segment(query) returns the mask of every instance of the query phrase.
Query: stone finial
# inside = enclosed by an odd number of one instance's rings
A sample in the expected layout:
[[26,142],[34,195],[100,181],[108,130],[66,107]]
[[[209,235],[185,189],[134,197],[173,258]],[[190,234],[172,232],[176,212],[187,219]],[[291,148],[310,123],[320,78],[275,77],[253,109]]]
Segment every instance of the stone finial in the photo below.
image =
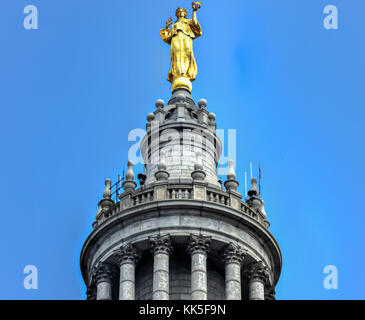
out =
[[146,118],[147,122],[146,126],[146,130],[149,134],[151,132],[151,128],[153,124],[153,122],[156,118],[156,115],[154,113],[151,113],[147,114]]
[[196,161],[194,165],[194,171],[190,174],[194,181],[195,180],[203,181],[205,179],[206,175],[207,174],[203,171],[203,167],[201,157],[201,155],[198,151],[196,154]]
[[216,115],[214,113],[210,112],[208,114],[208,125],[210,130],[215,131],[216,129],[216,124],[215,119],[216,121]]
[[216,117],[215,113],[211,112],[209,112],[208,117],[208,118],[210,121],[210,123],[214,123],[216,119]]
[[257,179],[253,177],[252,179],[251,177],[251,188],[248,192],[248,194],[250,197],[254,197],[258,196],[257,181]]
[[111,198],[111,181],[110,179],[106,179],[105,182],[105,189],[103,193],[103,199],[98,202],[98,210],[96,216],[97,220],[99,218],[102,213],[108,211],[114,205],[114,201]]
[[162,150],[160,153],[160,157],[158,166],[158,170],[166,170],[167,168],[165,153]]
[[228,170],[227,179],[224,184],[224,185],[228,191],[237,191],[237,189],[239,185],[238,181],[236,179],[236,174],[234,168],[234,162],[233,160],[229,160],[228,163]]
[[260,213],[263,219],[266,226],[269,227],[270,223],[266,220],[267,216],[264,205],[265,205],[263,200],[261,198],[260,200],[260,195],[257,188],[257,179],[253,177],[251,180],[251,188],[248,192],[249,199],[246,201],[251,208],[255,211]]
[[199,108],[204,109],[207,107],[208,103],[206,99],[200,99],[198,102],[198,104]]
[[234,167],[234,161],[230,159],[228,162],[228,170],[227,177],[229,180],[233,180],[236,179],[236,175]]
[[137,184],[134,180],[135,174],[134,176],[133,167],[133,162],[130,160],[129,159],[127,166],[128,164],[128,169],[126,173],[126,179],[122,184],[124,191],[131,190],[135,190]]
[[106,179],[105,182],[105,189],[103,193],[103,198],[106,199],[111,199],[111,181],[110,179]]
[[198,107],[199,107],[197,111],[198,122],[202,124],[207,125],[209,124],[208,114],[209,114],[206,108],[208,104],[206,100],[204,99],[200,99],[198,102]]
[[127,164],[128,168],[126,175],[126,180],[129,181],[133,181],[135,176],[134,177],[133,167],[133,163],[130,159]]
[[202,170],[203,168],[202,163],[201,154],[200,152],[196,152],[196,160],[194,166],[194,170]]
[[163,108],[165,104],[164,100],[160,99],[158,99],[157,101],[156,99],[155,105],[157,109],[161,109]]
[[167,166],[165,158],[165,153],[161,151],[160,154],[158,167],[158,171],[155,172],[155,177],[157,181],[165,181],[169,178],[169,174],[166,169],[167,169]]
[[147,113],[146,119],[149,123],[150,122],[154,120],[155,118],[155,114],[153,113],[149,113],[148,115]]

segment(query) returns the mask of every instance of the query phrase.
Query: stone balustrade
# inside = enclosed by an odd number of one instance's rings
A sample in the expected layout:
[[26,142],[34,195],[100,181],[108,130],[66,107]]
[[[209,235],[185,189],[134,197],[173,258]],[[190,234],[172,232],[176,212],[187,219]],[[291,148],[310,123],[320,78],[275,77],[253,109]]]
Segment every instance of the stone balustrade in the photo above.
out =
[[209,187],[206,183],[198,181],[188,184],[171,184],[167,181],[163,181],[133,190],[126,191],[119,196],[120,201],[114,204],[113,206],[106,210],[100,210],[96,216],[96,220],[93,225],[95,227],[103,222],[110,217],[114,216],[127,209],[132,207],[141,206],[158,201],[190,200],[202,201],[233,208],[245,215],[249,216],[263,225],[268,229],[269,224],[258,210],[254,210],[245,202],[241,200],[242,196],[238,192],[222,190],[214,187]]

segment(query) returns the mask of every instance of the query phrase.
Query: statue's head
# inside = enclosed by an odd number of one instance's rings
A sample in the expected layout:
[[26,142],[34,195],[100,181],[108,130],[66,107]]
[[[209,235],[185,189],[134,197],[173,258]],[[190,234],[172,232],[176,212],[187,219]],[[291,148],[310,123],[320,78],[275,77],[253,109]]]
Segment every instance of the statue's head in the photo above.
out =
[[186,8],[177,8],[176,13],[176,17],[179,18],[186,18],[187,16],[187,12]]

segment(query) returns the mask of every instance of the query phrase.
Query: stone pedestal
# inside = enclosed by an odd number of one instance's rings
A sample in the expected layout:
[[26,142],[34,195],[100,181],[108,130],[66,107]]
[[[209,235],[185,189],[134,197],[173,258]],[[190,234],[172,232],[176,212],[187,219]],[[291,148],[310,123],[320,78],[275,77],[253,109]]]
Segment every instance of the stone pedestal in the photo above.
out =
[[120,201],[119,205],[120,211],[122,211],[127,208],[131,206],[132,204],[132,196],[134,192],[132,191],[127,191],[123,193],[119,196]]
[[167,187],[167,182],[163,181],[164,182],[156,182],[154,188],[154,195],[155,199],[159,201],[160,200],[165,200],[168,198]]
[[193,199],[196,200],[206,200],[207,196],[207,190],[206,192],[207,184],[206,182],[198,181],[194,181],[193,184]]

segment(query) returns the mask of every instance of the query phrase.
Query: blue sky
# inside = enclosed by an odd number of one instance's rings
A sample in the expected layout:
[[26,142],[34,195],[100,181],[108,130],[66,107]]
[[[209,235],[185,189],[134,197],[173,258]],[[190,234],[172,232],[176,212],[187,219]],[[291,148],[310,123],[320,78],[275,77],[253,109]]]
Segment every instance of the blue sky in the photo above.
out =
[[[154,101],[159,98],[169,100],[170,88],[166,78],[169,67],[169,47],[159,38],[159,31],[178,6],[186,6],[191,15],[191,1],[160,0],[156,1],[87,0],[3,0],[0,4],[0,38],[2,45],[0,52],[0,178],[0,197],[2,210],[0,299],[85,299],[85,290],[79,269],[79,255],[83,242],[90,231],[105,178],[114,178],[126,166],[128,150],[132,144],[127,138],[130,130],[145,127],[145,115],[154,110]],[[365,20],[365,2],[361,0],[260,0],[232,0],[228,2],[208,0],[203,2],[197,17],[203,28],[203,36],[193,42],[199,73],[193,89],[194,100],[205,98],[209,101],[208,110],[216,113],[218,128],[237,130],[237,175],[242,185],[251,160],[256,171],[260,161],[263,169],[262,192],[272,231],[280,244],[283,255],[283,270],[277,289],[277,299],[364,299],[365,278],[360,275],[365,266],[363,229],[365,222],[361,201],[364,197],[364,126]],[[323,26],[323,9],[328,4],[337,5],[339,13],[339,30],[325,30]],[[37,5],[39,13],[39,30],[25,30],[23,26],[23,8],[30,4]],[[23,286],[23,267],[30,264],[37,266],[39,273],[39,290],[25,290]],[[338,269],[338,290],[325,290],[323,286],[323,267],[334,264]]]

